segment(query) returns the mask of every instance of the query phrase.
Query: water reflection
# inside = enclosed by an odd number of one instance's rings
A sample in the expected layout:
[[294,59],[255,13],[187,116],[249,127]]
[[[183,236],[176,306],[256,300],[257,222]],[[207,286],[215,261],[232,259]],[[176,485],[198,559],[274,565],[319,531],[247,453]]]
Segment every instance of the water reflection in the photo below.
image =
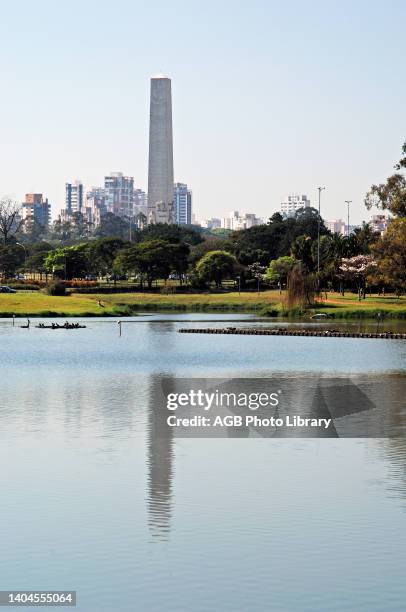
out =
[[[406,537],[403,529],[406,505],[405,372],[406,343],[315,338],[199,337],[177,334],[172,321],[125,325],[120,339],[115,322],[88,321],[88,328],[77,333],[26,331],[0,324],[1,354],[0,440],[2,505],[0,526],[3,551],[0,570],[5,588],[21,588],[21,575],[27,583],[51,589],[64,584],[67,574],[80,595],[79,611],[133,610],[135,599],[139,610],[303,610],[304,605],[315,611],[351,609],[362,611],[401,610],[406,596],[402,569],[406,561]],[[336,435],[364,435],[387,430],[399,438],[374,440],[237,440],[175,440],[173,430],[166,431],[165,410],[160,410],[162,391],[173,391],[178,376],[220,377],[233,382],[233,390],[251,390],[242,377],[291,378],[286,383],[287,404],[295,406],[305,403],[311,414],[324,415],[327,406],[335,420]],[[229,438],[246,437],[248,430],[235,427],[225,433]],[[272,415],[284,416],[284,402]],[[326,387],[326,378],[335,378],[333,387]],[[337,574],[345,587],[337,590]],[[211,587],[202,589],[202,575]],[[173,317],[190,322],[193,316]],[[356,406],[366,406],[360,413],[352,409]]]
[[396,376],[388,377],[387,385],[380,385],[381,395],[377,400],[385,403],[391,408],[387,412],[387,418],[390,422],[392,427],[392,431],[396,432],[395,437],[386,439],[379,442],[379,448],[384,459],[388,466],[388,478],[386,482],[386,488],[396,497],[401,496],[406,504],[406,434],[400,435],[400,432],[404,432],[406,420],[406,387],[404,378]]
[[398,438],[396,439],[385,440],[383,443],[383,453],[389,461],[389,474],[390,478],[387,483],[387,489],[393,494],[397,496],[401,495],[406,505],[406,438]]
[[[156,539],[168,539],[171,525],[172,499],[172,484],[174,473],[173,465],[174,461],[173,436],[172,430],[168,429],[166,421],[167,417],[166,411],[162,409],[162,390],[163,378],[158,375],[151,375],[150,380],[148,399],[147,466],[147,498],[148,522],[151,534]],[[173,386],[171,377],[165,377],[165,387],[170,392]]]
[[[284,427],[278,428],[266,434],[257,430],[256,433],[262,437],[319,437],[360,436],[403,435],[405,431],[405,414],[400,407],[403,401],[405,388],[405,378],[394,376],[387,381],[390,391],[386,406],[383,391],[388,388],[383,382],[367,379],[357,379],[355,383],[348,378],[329,380],[317,377],[308,380],[302,379],[302,384],[290,388],[289,403],[305,409],[307,415],[313,418],[333,418],[331,426],[325,431],[321,430],[304,432],[293,428],[288,431]],[[167,540],[170,534],[172,517],[174,468],[174,441],[179,432],[167,426],[167,412],[162,400],[168,393],[184,391],[191,382],[186,379],[176,379],[167,375],[154,374],[149,378],[147,434],[147,505],[149,530],[154,540]],[[401,490],[406,498],[406,438],[385,441],[385,445],[389,458],[394,463],[393,476],[397,485],[392,485],[396,491]],[[230,438],[246,438],[252,435],[246,427],[228,427],[224,434]],[[233,381],[234,389],[247,390],[247,380]],[[210,379],[201,379],[198,386],[210,391]],[[276,419],[280,414],[278,407],[274,412]],[[255,386],[255,379],[248,382]],[[334,424],[339,423],[339,432]]]

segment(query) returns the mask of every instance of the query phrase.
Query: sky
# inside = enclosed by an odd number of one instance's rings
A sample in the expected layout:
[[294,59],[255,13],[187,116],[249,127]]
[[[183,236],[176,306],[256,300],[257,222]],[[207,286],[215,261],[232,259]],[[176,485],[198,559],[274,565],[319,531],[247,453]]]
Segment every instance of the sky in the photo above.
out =
[[308,195],[314,205],[317,201],[317,186],[325,186],[322,197],[322,216],[327,219],[346,218],[346,200],[351,200],[351,224],[370,217],[362,202],[370,184],[383,181],[392,171],[406,136],[406,92],[404,35],[406,4],[403,0],[323,0],[293,1],[267,0],[109,0],[51,0],[0,0],[0,72],[1,76],[0,117],[0,193],[22,201],[26,192],[42,192],[52,203],[54,217],[64,205],[64,183],[80,178],[87,187],[103,184],[105,174],[115,170],[134,177],[137,187],[147,188],[149,96],[150,77],[162,71],[172,79],[175,181],[187,182],[193,191],[193,208],[198,219],[223,216],[232,210],[254,212],[265,219],[278,209],[282,196],[293,191]]

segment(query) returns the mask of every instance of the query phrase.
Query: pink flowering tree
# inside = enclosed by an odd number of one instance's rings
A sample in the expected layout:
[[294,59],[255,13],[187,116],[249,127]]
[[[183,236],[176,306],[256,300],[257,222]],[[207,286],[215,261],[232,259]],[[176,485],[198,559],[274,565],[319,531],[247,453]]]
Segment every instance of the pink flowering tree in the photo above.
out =
[[341,261],[340,270],[344,278],[351,282],[355,283],[358,293],[358,299],[360,300],[365,297],[366,277],[378,266],[371,255],[358,255],[350,258],[343,258]]

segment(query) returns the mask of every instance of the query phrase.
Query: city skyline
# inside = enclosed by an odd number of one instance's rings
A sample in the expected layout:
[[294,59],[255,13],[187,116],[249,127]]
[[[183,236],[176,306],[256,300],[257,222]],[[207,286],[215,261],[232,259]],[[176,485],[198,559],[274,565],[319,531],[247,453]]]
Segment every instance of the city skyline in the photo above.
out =
[[[118,217],[130,220],[137,226],[141,227],[146,226],[151,209],[155,211],[155,207],[148,207],[148,194],[138,186],[134,184],[134,177],[126,176],[121,172],[114,171],[104,176],[104,185],[87,187],[79,180],[65,183],[65,205],[56,218],[65,221],[73,221],[76,213],[80,213],[84,222],[90,227],[98,228],[104,215],[111,213]],[[192,223],[192,192],[186,183],[172,183],[172,187],[168,184],[164,184],[167,200],[171,205],[171,219],[163,219],[154,215],[153,223],[169,222],[183,225]],[[158,200],[158,208],[162,202]]]
[[[148,194],[139,186],[135,185],[133,177],[127,177],[121,172],[114,171],[104,176],[104,186],[85,186],[79,179],[65,183],[65,206],[53,216],[52,207],[47,198],[43,200],[46,207],[47,226],[59,219],[65,221],[72,220],[75,213],[81,213],[85,221],[96,228],[99,224],[103,215],[111,213],[128,219],[132,217],[135,223],[146,224],[148,215]],[[266,224],[271,216],[278,213],[284,218],[293,217],[300,209],[315,208],[307,196],[293,193],[284,196],[279,206],[266,217],[259,217],[254,210],[232,210],[216,217],[198,217],[192,209],[192,191],[187,183],[178,182],[173,184],[173,223],[181,225],[196,225],[210,229],[220,228],[236,231],[249,228],[255,225]],[[382,232],[392,215],[378,211],[371,211],[360,223],[353,223],[348,226],[347,221],[340,216],[334,218],[322,216],[326,226],[333,233],[347,234],[364,223],[370,224],[377,231]],[[46,214],[38,209],[43,193],[27,193],[21,205],[21,213],[23,220],[34,214],[34,210],[28,211],[35,204],[35,216]],[[136,220],[141,212],[144,220]],[[153,222],[166,222],[161,219]],[[349,213],[347,208],[347,218]]]
[[[348,1],[329,7],[318,1],[307,7],[297,2],[288,7],[257,0],[250,4],[224,2],[220,7],[213,2],[189,10],[185,2],[176,2],[170,7],[161,1],[151,8],[139,2],[119,2],[113,13],[105,2],[80,4],[81,20],[75,20],[77,2],[55,9],[51,2],[40,0],[34,5],[4,6],[0,28],[4,50],[1,60],[6,95],[3,100],[2,147],[0,154],[0,193],[22,201],[26,192],[45,192],[56,211],[63,207],[65,181],[78,176],[85,185],[94,185],[110,168],[120,168],[140,186],[147,186],[149,76],[162,68],[173,80],[176,172],[175,181],[185,181],[193,187],[198,218],[218,216],[233,208],[251,210],[265,218],[278,207],[282,193],[301,190],[315,203],[319,184],[328,187],[323,194],[322,213],[325,218],[345,217],[345,200],[352,200],[352,216],[355,223],[366,216],[362,200],[371,183],[387,178],[404,136],[401,131],[405,84],[397,78],[402,68],[402,21],[406,8],[400,1],[391,3],[398,19],[381,4],[361,1],[355,7]],[[180,28],[185,36],[172,38],[169,46],[163,33]],[[88,32],[97,26],[99,43]],[[137,36],[127,36],[137,23]],[[155,15],[158,9],[163,18],[156,24]],[[156,37],[148,36],[153,24]],[[17,32],[20,45],[13,44]],[[126,11],[125,24],[120,16]]]

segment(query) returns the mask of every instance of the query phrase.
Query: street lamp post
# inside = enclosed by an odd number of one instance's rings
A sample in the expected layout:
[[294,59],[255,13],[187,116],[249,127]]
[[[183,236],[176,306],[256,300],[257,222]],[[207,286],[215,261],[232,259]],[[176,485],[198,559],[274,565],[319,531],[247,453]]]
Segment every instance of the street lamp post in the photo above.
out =
[[17,242],[16,243],[16,244],[24,249],[24,271],[26,271],[26,266],[27,254],[27,250],[24,244]]
[[350,234],[350,223],[349,225],[350,217],[350,204],[353,202],[350,200],[346,200],[345,202],[347,205],[347,236],[351,235]]
[[316,189],[318,189],[318,232],[317,253],[317,269],[319,275],[320,269],[320,232],[321,210],[321,192],[326,188],[324,187],[320,187],[320,186]]

